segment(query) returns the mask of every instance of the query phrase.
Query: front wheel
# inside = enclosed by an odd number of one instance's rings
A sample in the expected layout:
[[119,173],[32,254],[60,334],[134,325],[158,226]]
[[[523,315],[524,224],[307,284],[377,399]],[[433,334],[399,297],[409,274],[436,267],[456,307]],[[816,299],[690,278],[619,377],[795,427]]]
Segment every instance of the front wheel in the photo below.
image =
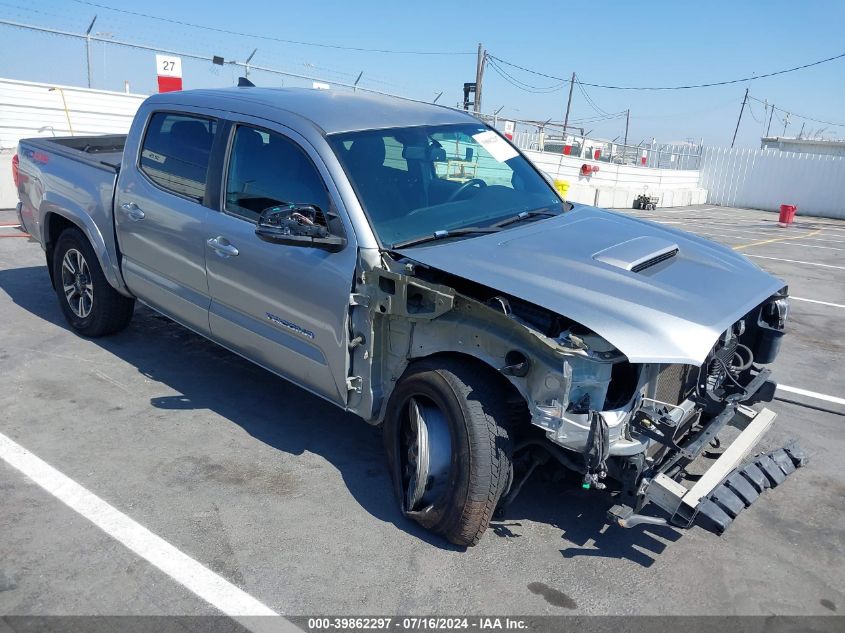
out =
[[404,514],[456,544],[467,546],[476,544],[488,526],[500,498],[509,484],[511,447],[509,436],[503,425],[509,413],[500,377],[469,362],[446,358],[420,361],[411,366],[397,385],[389,401],[384,426],[384,437],[395,490]]
[[75,228],[70,228],[62,232],[56,243],[53,255],[53,280],[61,310],[71,327],[84,336],[97,337],[115,333],[125,328],[130,322],[134,308],[134,300],[118,293],[107,281],[92,247],[82,232]]

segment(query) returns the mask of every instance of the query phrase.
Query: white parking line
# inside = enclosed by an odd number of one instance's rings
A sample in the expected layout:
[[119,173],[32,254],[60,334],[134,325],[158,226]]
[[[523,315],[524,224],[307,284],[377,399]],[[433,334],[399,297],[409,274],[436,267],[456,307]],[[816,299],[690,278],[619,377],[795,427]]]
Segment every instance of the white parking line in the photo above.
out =
[[838,404],[845,405],[845,398],[831,396],[807,390],[778,384],[777,389],[784,392],[791,393],[825,401]]
[[[821,229],[825,231],[828,227],[814,227],[794,226],[790,228],[780,227],[776,225],[766,226],[757,226],[753,224],[743,223],[731,223],[715,221],[713,222],[704,222],[699,219],[678,219],[672,221],[681,223],[687,226],[727,231],[737,233],[746,233],[754,235],[786,235],[796,231],[806,231],[809,233]],[[661,223],[661,220],[655,220],[651,218],[641,218]],[[841,243],[843,240],[824,240]]]
[[757,258],[769,260],[785,262],[829,268],[845,270],[845,266],[841,266],[819,263],[809,262],[798,260],[786,259],[752,254],[744,253],[745,257]]
[[36,483],[42,488],[139,556],[153,565],[221,612],[236,619],[250,630],[301,631],[286,619],[280,617],[246,620],[252,616],[278,616],[279,614],[187,555],[160,537],[150,531],[0,432],[0,458]]
[[811,303],[824,305],[839,308],[845,308],[845,305],[823,301],[798,297],[790,296],[789,299],[792,300]]
[[[841,248],[827,246],[806,244],[807,241],[836,243],[837,244],[845,244],[845,241],[837,240],[832,240],[816,237],[798,236],[790,239],[791,243],[794,245],[833,250],[840,251],[845,250]],[[682,226],[682,230],[705,236],[716,235],[736,240],[746,240],[750,238],[743,236],[737,236],[739,231],[731,232],[734,234],[728,234],[721,232],[718,233],[710,230],[704,230],[699,228],[693,229],[686,229]],[[741,233],[746,233],[759,236],[758,232],[745,231]]]
[[[839,239],[831,239],[831,237],[820,237],[823,235],[831,235],[825,229],[811,237],[808,236],[816,230],[813,229],[798,227],[791,229],[787,229],[772,227],[766,227],[756,228],[745,225],[736,225],[720,223],[708,224],[685,221],[682,226],[692,228],[686,229],[692,232],[704,232],[705,230],[726,232],[734,234],[747,234],[757,236],[781,235],[788,234],[786,231],[808,231],[796,239],[800,239],[817,242],[827,242],[837,244],[845,244],[845,240]],[[746,227],[744,228],[732,228],[735,226]]]

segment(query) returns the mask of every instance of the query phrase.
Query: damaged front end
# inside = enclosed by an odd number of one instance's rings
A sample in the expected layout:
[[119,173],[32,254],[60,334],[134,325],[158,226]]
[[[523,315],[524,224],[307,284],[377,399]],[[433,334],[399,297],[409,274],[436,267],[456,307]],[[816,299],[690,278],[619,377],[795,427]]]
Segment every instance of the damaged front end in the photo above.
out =
[[[675,364],[632,364],[605,339],[578,326],[569,327],[556,340],[566,350],[559,389],[546,392],[531,404],[532,423],[545,431],[547,439],[579,455],[583,488],[604,488],[608,476],[622,487],[609,516],[618,524],[628,528],[640,523],[667,523],[688,528],[700,514],[701,523],[719,533],[767,487],[773,487],[807,461],[803,452],[795,443],[744,465],[743,461],[777,417],[771,410],[754,411],[749,405],[772,400],[776,386],[764,365],[776,358],[788,315],[786,288],[744,315],[721,335],[701,365]],[[688,491],[681,483],[688,466],[708,448],[720,447],[718,433],[735,420],[745,429]],[[638,514],[647,503],[653,503],[669,514],[668,519]]]
[[[523,415],[516,423],[524,426],[514,450],[528,452],[533,465],[514,475],[510,491],[503,495],[499,507],[508,506],[536,465],[538,448],[581,476],[584,489],[602,489],[613,479],[617,503],[610,512],[614,522],[626,528],[644,522],[689,526],[699,514],[722,531],[739,510],[756,498],[744,481],[759,495],[765,485],[779,484],[773,463],[781,474],[805,462],[799,448],[793,446],[770,459],[758,458],[757,471],[741,464],[774,419],[772,411],[753,412],[747,405],[772,399],[775,387],[763,365],[775,360],[789,310],[786,288],[749,311],[724,331],[700,365],[672,363],[633,363],[609,341],[587,327],[538,306],[443,271],[382,253],[377,261],[363,262],[352,299],[350,409],[377,424],[393,386],[412,360],[442,354],[461,354],[476,358],[505,376],[521,399]],[[739,414],[750,418],[747,428],[689,491],[681,483],[685,470],[706,448],[717,443],[717,435]],[[648,502],[666,511],[668,519],[639,514]]]

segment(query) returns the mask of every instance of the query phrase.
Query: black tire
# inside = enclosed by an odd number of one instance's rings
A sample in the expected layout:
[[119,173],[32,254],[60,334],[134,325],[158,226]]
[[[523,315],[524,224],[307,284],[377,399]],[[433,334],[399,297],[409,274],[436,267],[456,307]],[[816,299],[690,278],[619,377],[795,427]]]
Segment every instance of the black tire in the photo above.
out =
[[[135,301],[117,292],[106,279],[91,245],[82,232],[75,228],[68,228],[60,234],[55,246],[52,260],[54,285],[63,315],[73,329],[84,336],[95,338],[119,332],[127,327],[133,315]],[[66,254],[70,258],[74,272],[65,267]],[[69,296],[65,288],[74,285]],[[76,259],[76,254],[81,255],[82,260]],[[82,296],[83,305],[79,303]]]
[[[410,366],[395,388],[388,404],[384,425],[384,438],[395,491],[403,513],[427,528],[462,546],[476,545],[489,524],[501,496],[505,493],[510,480],[511,441],[505,426],[509,416],[506,386],[492,370],[479,363],[451,358],[435,358],[416,362]],[[405,469],[412,458],[407,453],[408,445],[403,440],[403,430],[409,423],[409,407],[412,398],[440,408],[446,423],[451,444],[450,464],[445,484],[440,484],[432,478],[427,478],[426,491],[439,490],[436,497],[429,500],[423,499],[419,506],[409,507],[408,477]]]

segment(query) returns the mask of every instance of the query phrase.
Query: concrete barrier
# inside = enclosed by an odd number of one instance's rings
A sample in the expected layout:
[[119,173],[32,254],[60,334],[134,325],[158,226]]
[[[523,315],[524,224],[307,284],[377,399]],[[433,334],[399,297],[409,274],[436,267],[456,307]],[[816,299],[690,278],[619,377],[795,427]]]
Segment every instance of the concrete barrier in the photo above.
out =
[[[705,203],[707,191],[699,186],[699,172],[695,170],[674,170],[649,168],[630,165],[620,165],[531,150],[523,151],[538,167],[552,178],[569,182],[568,200],[601,207],[618,208],[630,208],[635,198],[642,194],[659,197],[658,207],[683,206]],[[581,168],[584,163],[599,170],[586,175],[582,175]]]

